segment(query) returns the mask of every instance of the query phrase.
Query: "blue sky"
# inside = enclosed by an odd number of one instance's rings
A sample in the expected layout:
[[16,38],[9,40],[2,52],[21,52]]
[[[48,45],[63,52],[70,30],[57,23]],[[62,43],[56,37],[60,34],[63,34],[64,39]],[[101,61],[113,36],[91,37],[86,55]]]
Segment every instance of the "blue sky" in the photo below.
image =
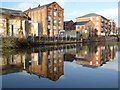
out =
[[33,8],[31,7],[37,7],[39,3],[41,5],[49,3],[55,1],[59,3],[64,9],[64,20],[67,21],[65,20],[69,20],[73,19],[71,20],[75,21],[75,18],[89,13],[96,13],[104,16],[109,19],[114,19],[117,25],[118,25],[118,1],[120,0],[102,0],[98,1],[94,0],[89,1],[87,0],[68,0],[70,1],[66,0],[36,0],[36,2],[35,2],[32,0],[2,0],[2,3],[0,3],[0,7],[8,8],[13,9],[21,10],[23,11],[29,8],[29,7]]

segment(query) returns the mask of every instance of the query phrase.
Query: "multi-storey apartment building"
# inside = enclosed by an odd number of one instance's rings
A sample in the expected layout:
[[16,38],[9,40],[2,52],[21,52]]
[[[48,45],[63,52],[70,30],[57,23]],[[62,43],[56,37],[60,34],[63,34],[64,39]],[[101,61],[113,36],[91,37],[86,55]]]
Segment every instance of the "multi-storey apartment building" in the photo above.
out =
[[79,22],[91,20],[92,21],[94,25],[94,29],[98,30],[97,31],[97,35],[100,36],[104,36],[109,35],[110,31],[110,26],[111,28],[110,24],[110,20],[100,15],[93,13],[92,13],[79,17],[76,18],[76,22]]
[[64,15],[62,14],[64,14],[64,10],[60,5],[55,2],[52,2],[52,3],[41,6],[40,5],[37,7],[30,9],[32,8],[30,8],[24,12],[31,18],[31,20],[34,22],[40,23],[40,31],[42,32],[38,32],[42,35],[40,36],[45,36],[50,37],[59,36],[59,31],[62,30],[63,30],[64,19]]
[[116,33],[116,22],[115,24],[114,20],[111,19],[110,22],[111,27],[110,30],[110,35],[115,35]]

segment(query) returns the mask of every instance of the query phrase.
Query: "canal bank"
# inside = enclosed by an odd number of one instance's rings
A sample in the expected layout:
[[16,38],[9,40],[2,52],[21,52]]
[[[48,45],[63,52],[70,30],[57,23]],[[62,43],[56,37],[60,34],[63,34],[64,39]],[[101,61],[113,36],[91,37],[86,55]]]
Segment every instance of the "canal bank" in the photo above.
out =
[[9,37],[1,37],[0,40],[1,41],[0,48],[14,48],[27,47],[32,46],[47,45],[54,45],[67,44],[80,43],[83,41],[79,40],[78,40],[74,38],[47,38],[43,37],[39,38],[26,38],[28,39],[23,38]]
[[47,45],[53,45],[68,44],[72,44],[81,43],[85,43],[100,42],[109,42],[107,41],[111,42],[112,41],[117,42],[117,38],[115,37],[111,37],[107,36],[109,37],[101,37],[91,38],[93,37],[86,39],[82,40],[84,39],[71,38],[67,37],[68,38],[63,37],[65,38],[57,38],[59,37],[54,38],[42,37],[39,38],[39,37],[32,38],[30,37],[26,39],[24,38],[9,37],[1,37],[0,39],[1,45],[0,43],[0,48],[14,48],[27,47],[32,46]]

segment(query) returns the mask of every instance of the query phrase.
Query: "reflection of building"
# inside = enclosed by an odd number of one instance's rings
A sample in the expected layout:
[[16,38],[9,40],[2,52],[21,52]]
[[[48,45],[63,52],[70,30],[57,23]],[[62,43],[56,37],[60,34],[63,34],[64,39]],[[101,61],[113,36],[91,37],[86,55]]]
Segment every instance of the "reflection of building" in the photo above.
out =
[[106,62],[114,59],[115,55],[115,47],[111,45],[110,46],[108,45],[103,46],[102,44],[102,46],[98,46],[96,49],[94,48],[91,49],[91,47],[86,47],[88,46],[84,47],[86,46],[83,47],[84,49],[80,51],[80,52],[76,54],[76,63],[83,65],[83,66],[92,67],[94,68],[95,67],[101,66],[106,63]]
[[54,36],[58,36],[60,30],[63,30],[63,21],[64,17],[63,15],[64,11],[62,7],[61,7],[55,2],[41,6],[39,5],[38,7],[34,8],[31,9],[31,8],[25,11],[26,14],[30,17],[33,22],[41,23],[40,24],[40,28],[41,28],[40,30],[42,35],[45,36],[53,37]]
[[0,58],[1,62],[0,66],[2,69],[2,74],[6,74],[10,73],[19,72],[23,70],[23,63],[25,59],[25,55],[21,54],[18,55],[19,54],[14,55],[3,56]]
[[2,63],[0,63],[0,67],[2,67],[2,74],[12,73],[17,72],[21,72],[19,71],[25,70],[29,73],[31,74],[35,74],[40,77],[45,77],[50,79],[51,80],[57,80],[61,77],[60,76],[64,74],[64,54],[62,50],[55,50],[53,51],[47,51],[43,52],[39,51],[28,52],[24,54],[20,54],[10,55],[0,57],[0,59]]
[[16,37],[21,36],[19,37],[24,36],[26,36],[25,27],[24,29],[25,20],[27,20],[28,19],[26,15],[21,11],[8,9],[2,8],[0,8],[0,36],[12,36]]
[[31,56],[31,60],[26,60],[26,63],[28,63],[26,67],[26,71],[27,69],[28,73],[32,73],[38,75],[39,77],[42,76],[48,78],[52,80],[58,80],[60,76],[64,74],[64,65],[63,67],[64,62],[63,64],[64,58],[64,54],[58,50],[54,50],[56,51],[51,51],[36,53],[32,53]]

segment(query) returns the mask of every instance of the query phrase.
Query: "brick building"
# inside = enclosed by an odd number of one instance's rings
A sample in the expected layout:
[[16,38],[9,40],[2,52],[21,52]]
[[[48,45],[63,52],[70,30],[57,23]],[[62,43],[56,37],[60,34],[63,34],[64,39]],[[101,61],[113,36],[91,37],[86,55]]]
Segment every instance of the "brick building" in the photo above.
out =
[[75,23],[76,29],[76,31],[79,31],[82,35],[83,37],[81,38],[88,39],[86,38],[91,37],[95,36],[95,32],[96,34],[94,27],[94,23],[93,25],[92,21],[88,20],[90,21],[85,21],[77,22]]
[[64,24],[64,30],[75,30],[75,26],[73,21],[71,20],[69,21],[65,21]]
[[110,34],[111,35],[115,35],[116,33],[116,22],[115,24],[114,20],[111,19],[110,22],[111,27]]
[[79,17],[76,18],[76,22],[80,22],[90,20],[92,21],[94,25],[94,29],[98,30],[97,31],[97,35],[100,36],[104,36],[109,35],[110,31],[111,31],[111,27],[110,20],[100,15],[93,13],[92,13]]
[[59,5],[55,2],[51,2],[53,3],[47,4],[42,6],[38,5],[39,6],[31,9],[32,8],[30,8],[24,12],[31,18],[31,20],[34,22],[40,23],[40,32],[38,32],[42,35],[40,36],[45,36],[50,37],[59,36],[58,33],[59,35],[59,30],[63,30],[64,18],[64,14],[63,16],[64,12],[64,9]]

